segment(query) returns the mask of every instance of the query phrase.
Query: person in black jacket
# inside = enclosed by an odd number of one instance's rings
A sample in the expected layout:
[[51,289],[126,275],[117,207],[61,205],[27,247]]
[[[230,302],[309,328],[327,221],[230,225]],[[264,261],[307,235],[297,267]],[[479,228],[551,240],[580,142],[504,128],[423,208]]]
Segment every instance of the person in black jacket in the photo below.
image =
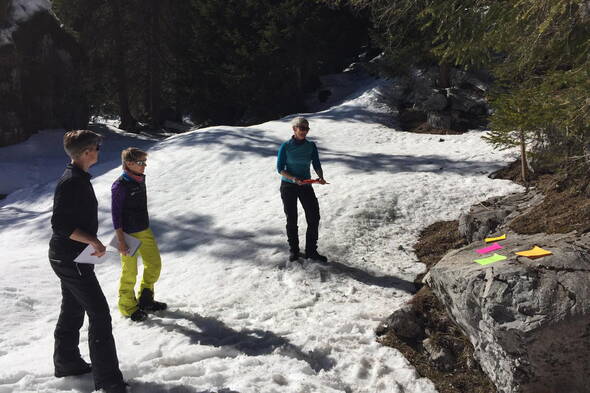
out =
[[[105,247],[97,237],[98,224],[97,203],[88,169],[98,161],[101,136],[88,130],[68,131],[64,137],[64,148],[71,160],[57,184],[54,195],[53,214],[51,220],[53,232],[49,247],[49,259],[53,270],[60,280],[62,296],[61,308],[54,334],[55,342],[53,357],[56,377],[64,377],[92,372],[96,390],[102,389],[107,393],[125,393],[126,387],[119,366],[112,329],[109,307],[98,281],[94,273],[94,264],[79,264],[73,261],[87,245],[92,245],[95,257],[105,255]],[[83,324],[85,313],[89,316],[88,338],[91,366],[82,359],[79,349],[79,331]]]

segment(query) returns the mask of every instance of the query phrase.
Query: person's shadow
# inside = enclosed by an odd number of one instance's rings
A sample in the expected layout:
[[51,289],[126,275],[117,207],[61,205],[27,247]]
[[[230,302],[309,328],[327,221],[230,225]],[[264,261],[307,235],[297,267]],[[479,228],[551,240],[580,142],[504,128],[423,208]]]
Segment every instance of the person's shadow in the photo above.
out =
[[[304,352],[287,339],[267,330],[257,329],[244,329],[237,331],[227,326],[222,322],[214,318],[206,317],[182,311],[168,311],[158,314],[165,319],[154,319],[143,322],[148,325],[159,326],[169,331],[173,331],[187,336],[192,344],[206,345],[216,347],[227,347],[250,356],[256,356],[269,354],[275,352],[281,355],[304,361],[316,372],[333,368],[336,361],[320,351]],[[186,320],[192,323],[187,327],[173,322],[167,322],[166,319]]]
[[384,288],[391,288],[403,291],[409,294],[414,294],[421,288],[421,284],[393,276],[384,276],[376,275],[355,267],[331,260],[327,263],[323,263],[312,260],[308,260],[312,263],[315,264],[321,268],[320,273],[322,281],[326,280],[325,272],[329,272],[330,274],[345,275],[363,284],[371,286],[378,286]]

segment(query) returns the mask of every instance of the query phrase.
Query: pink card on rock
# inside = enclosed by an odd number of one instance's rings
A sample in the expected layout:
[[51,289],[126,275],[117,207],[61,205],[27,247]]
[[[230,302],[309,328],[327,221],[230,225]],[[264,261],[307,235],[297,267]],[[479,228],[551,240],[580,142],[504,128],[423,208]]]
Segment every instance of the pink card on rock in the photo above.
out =
[[492,245],[484,248],[475,250],[477,253],[482,254],[483,254],[495,251],[503,248],[502,246],[497,243],[493,243]]

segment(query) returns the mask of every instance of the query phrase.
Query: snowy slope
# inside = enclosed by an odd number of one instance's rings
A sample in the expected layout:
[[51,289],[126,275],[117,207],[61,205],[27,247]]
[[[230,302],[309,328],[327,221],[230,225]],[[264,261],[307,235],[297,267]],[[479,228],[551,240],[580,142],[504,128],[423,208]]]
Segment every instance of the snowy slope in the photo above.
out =
[[[156,297],[168,303],[171,309],[139,325],[119,316],[116,306],[119,265],[116,257],[96,269],[110,305],[121,368],[134,393],[179,392],[436,392],[431,382],[419,376],[397,350],[377,345],[373,331],[379,321],[411,296],[413,279],[422,269],[411,250],[421,229],[438,220],[456,219],[460,210],[488,197],[520,190],[511,182],[489,179],[484,175],[506,163],[505,153],[494,152],[481,139],[481,132],[444,136],[411,134],[383,127],[385,109],[377,102],[379,83],[375,83],[340,105],[308,116],[312,128],[307,138],[317,142],[328,186],[314,186],[320,202],[321,214],[319,249],[333,261],[327,268],[307,261],[303,265],[286,263],[287,251],[275,158],[280,143],[291,136],[289,118],[250,127],[210,127],[175,136],[152,145],[146,170],[150,214],[163,256],[163,272],[156,289]],[[57,379],[52,377],[52,334],[59,308],[59,286],[46,258],[54,180],[44,185],[25,188],[0,201],[0,248],[2,252],[0,283],[0,309],[5,310],[0,322],[0,392],[91,392],[92,377]],[[122,142],[103,144],[101,164],[91,170],[99,205],[100,235],[105,243],[112,235],[110,219],[110,185],[119,173],[117,155]],[[300,236],[306,227],[300,210]],[[0,149],[0,166],[4,161],[4,149]],[[80,347],[87,358],[86,341]],[[143,143],[129,138],[128,145]]]

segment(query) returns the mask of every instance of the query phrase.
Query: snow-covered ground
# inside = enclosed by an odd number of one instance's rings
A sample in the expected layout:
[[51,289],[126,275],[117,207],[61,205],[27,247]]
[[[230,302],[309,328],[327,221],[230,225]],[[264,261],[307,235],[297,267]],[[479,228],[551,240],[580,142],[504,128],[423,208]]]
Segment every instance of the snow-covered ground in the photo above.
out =
[[[156,287],[156,298],[169,303],[169,310],[138,324],[121,317],[116,308],[119,265],[116,255],[95,269],[110,305],[121,368],[134,393],[259,392],[436,392],[431,382],[419,376],[398,351],[377,344],[373,330],[380,320],[411,297],[413,277],[424,269],[411,250],[420,230],[434,221],[456,219],[460,210],[488,197],[520,190],[511,182],[486,178],[486,174],[509,161],[505,153],[495,152],[481,140],[481,132],[442,136],[405,133],[383,126],[384,109],[377,101],[378,81],[340,105],[308,116],[312,127],[308,138],[317,142],[328,186],[314,186],[320,202],[321,216],[319,251],[330,257],[330,265],[287,263],[285,225],[275,164],[277,148],[292,135],[288,118],[249,127],[210,127],[175,136],[159,142],[106,130],[100,164],[90,169],[99,204],[100,236],[105,243],[113,234],[110,218],[110,185],[120,173],[118,153],[125,145],[149,148],[147,179],[150,216],[163,256],[163,273]],[[59,283],[46,260],[54,184],[67,161],[61,147],[61,131],[46,131],[19,145],[0,149],[0,185],[14,192],[0,202],[0,311],[0,392],[91,392],[94,385],[90,376],[54,379],[52,362],[53,334],[60,303]],[[81,351],[88,360],[86,333],[82,333]],[[300,210],[300,236],[306,227]]]

